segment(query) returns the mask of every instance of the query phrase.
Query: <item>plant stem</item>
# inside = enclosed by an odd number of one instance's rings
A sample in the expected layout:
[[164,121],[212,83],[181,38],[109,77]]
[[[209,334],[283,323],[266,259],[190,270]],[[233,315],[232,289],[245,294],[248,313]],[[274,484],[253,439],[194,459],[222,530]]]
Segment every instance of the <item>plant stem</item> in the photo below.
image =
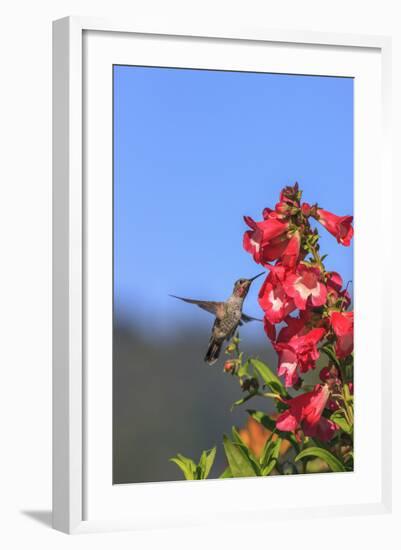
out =
[[323,273],[325,272],[325,269],[320,255],[315,245],[309,244],[308,245],[308,250],[311,254],[315,262],[320,268]]

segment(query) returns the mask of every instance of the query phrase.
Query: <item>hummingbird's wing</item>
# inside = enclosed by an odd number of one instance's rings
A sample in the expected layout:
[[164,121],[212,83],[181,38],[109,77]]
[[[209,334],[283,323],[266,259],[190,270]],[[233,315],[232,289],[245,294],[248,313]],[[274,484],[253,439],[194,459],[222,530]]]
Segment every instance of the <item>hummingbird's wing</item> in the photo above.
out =
[[247,315],[243,313],[242,312],[241,320],[243,323],[247,323],[251,321],[257,321],[262,322],[262,319],[255,318],[251,316]]
[[170,296],[188,303],[196,305],[202,309],[214,315],[219,319],[223,317],[224,313],[224,302],[208,301],[197,300],[186,298],[181,297],[173,295]]

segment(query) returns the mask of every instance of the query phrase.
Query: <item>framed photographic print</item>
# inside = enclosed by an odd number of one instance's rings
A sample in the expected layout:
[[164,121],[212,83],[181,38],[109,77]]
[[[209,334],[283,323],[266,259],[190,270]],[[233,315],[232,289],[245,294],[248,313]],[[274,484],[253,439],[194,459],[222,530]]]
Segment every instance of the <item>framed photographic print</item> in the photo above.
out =
[[224,521],[241,512],[241,518],[298,517],[304,513],[351,514],[390,510],[390,468],[389,381],[391,361],[382,311],[389,299],[384,262],[373,270],[367,269],[371,247],[389,256],[389,243],[381,240],[385,204],[391,197],[389,153],[389,38],[311,33],[220,29],[149,29],[87,18],[67,18],[54,22],[54,329],[54,526],[66,532],[194,524],[204,521]]

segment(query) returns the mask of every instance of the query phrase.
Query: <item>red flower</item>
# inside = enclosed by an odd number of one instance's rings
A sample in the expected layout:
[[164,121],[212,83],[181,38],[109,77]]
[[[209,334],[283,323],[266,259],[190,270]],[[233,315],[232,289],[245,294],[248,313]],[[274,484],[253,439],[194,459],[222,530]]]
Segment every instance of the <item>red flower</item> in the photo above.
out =
[[337,338],[335,349],[336,354],[338,358],[344,358],[351,354],[353,350],[353,336],[354,316],[353,312],[343,312],[333,311],[330,316],[330,321]]
[[311,213],[311,207],[308,202],[307,204],[306,202],[301,205],[301,211],[304,216],[309,217]]
[[312,305],[316,307],[325,304],[326,300],[327,292],[326,286],[321,281],[321,271],[317,268],[313,267],[309,267],[303,264],[300,264],[295,272],[288,275],[283,284],[286,294],[294,300],[296,307],[302,310],[306,309],[309,298],[311,298]]
[[275,211],[279,217],[283,219],[288,217],[290,215],[292,208],[292,206],[286,202],[282,201],[281,201],[277,203],[275,207]]
[[332,421],[322,416],[317,424],[311,426],[304,423],[303,426],[304,434],[308,436],[313,437],[321,441],[330,441],[337,429],[337,425]]
[[319,327],[310,329],[306,324],[304,319],[287,317],[287,326],[280,331],[277,341],[273,342],[273,346],[278,354],[279,358],[278,368],[277,372],[279,376],[285,376],[285,383],[286,387],[294,386],[299,379],[298,370],[303,373],[315,368],[316,362],[319,357],[319,352],[317,348],[317,344],[324,336],[326,332],[325,328]]
[[283,264],[291,267],[295,266],[297,260],[300,252],[300,245],[301,239],[299,231],[289,233],[289,222],[284,219],[285,215],[279,212],[273,211],[266,207],[263,212],[264,221],[256,222],[250,217],[245,215],[244,220],[251,230],[245,231],[243,239],[243,245],[245,250],[253,255],[254,260],[258,263],[265,265],[273,261],[281,258]]
[[270,322],[265,315],[264,320],[264,329],[267,336],[272,342],[275,342],[276,338],[276,330],[275,325]]
[[343,285],[343,281],[340,275],[336,272],[328,272],[327,275],[327,279],[326,284],[329,296],[333,297],[332,301],[334,305],[340,298],[341,300],[341,304],[345,309],[350,305],[351,301],[351,297],[346,289],[342,290]]
[[282,282],[283,283],[285,277],[286,271],[283,266],[272,266],[270,272],[266,278],[259,292],[259,303],[265,314],[265,317],[269,322],[274,324],[282,322],[287,315],[295,309],[294,301],[286,295]]
[[281,263],[285,266],[290,268],[294,268],[297,262],[300,252],[301,237],[299,231],[295,231],[290,238],[286,247],[281,257]]
[[243,240],[243,245],[246,251],[252,253],[255,262],[265,264],[278,258],[281,256],[288,244],[288,239],[286,234],[289,228],[289,223],[281,220],[274,216],[274,212],[269,211],[263,214],[267,216],[260,222],[256,222],[251,218],[245,215],[244,220],[251,229],[245,232]]
[[331,213],[325,210],[321,209],[317,209],[316,219],[337,239],[338,243],[342,244],[345,246],[349,246],[353,235],[353,229],[352,225],[353,217],[351,216],[338,216]]
[[276,426],[278,430],[294,432],[301,427],[306,435],[325,441],[330,440],[337,428],[335,424],[331,421],[321,416],[326,405],[330,395],[330,390],[326,384],[322,385],[319,384],[310,392],[302,394],[286,401],[289,407],[288,409],[279,415],[276,422]]

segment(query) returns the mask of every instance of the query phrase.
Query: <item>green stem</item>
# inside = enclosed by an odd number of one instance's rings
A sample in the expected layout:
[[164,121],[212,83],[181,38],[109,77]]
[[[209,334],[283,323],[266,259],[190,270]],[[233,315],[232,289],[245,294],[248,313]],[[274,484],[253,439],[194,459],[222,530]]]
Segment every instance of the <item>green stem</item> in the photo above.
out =
[[271,397],[272,398],[283,402],[283,401],[282,397],[277,394],[269,392],[265,392],[258,394],[261,396],[267,397]]
[[311,253],[314,260],[317,265],[318,265],[324,274],[325,270],[325,269],[319,253],[315,246],[316,245],[313,245],[309,244],[308,247],[309,252]]

